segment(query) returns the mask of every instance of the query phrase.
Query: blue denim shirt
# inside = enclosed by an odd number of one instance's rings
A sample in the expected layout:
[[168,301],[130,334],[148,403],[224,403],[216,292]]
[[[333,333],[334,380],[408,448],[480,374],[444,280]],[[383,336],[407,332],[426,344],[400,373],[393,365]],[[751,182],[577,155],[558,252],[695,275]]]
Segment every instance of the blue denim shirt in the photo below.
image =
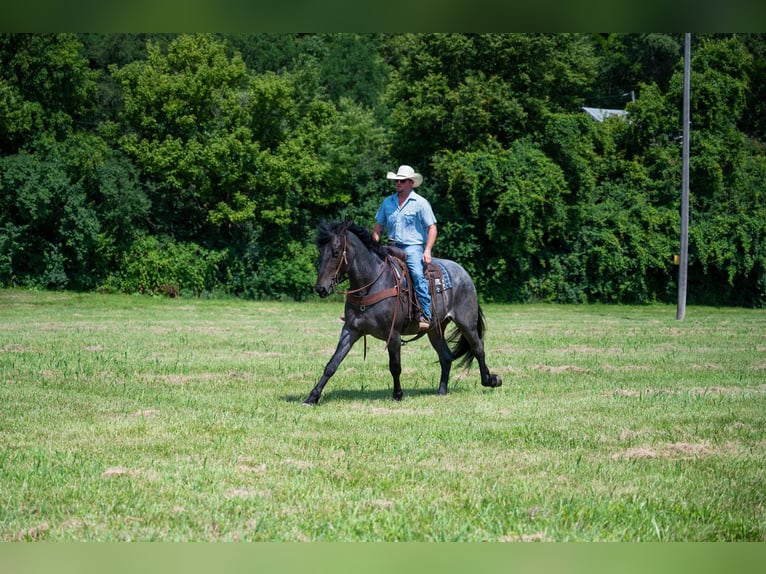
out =
[[429,227],[437,222],[430,204],[426,199],[412,190],[401,209],[398,204],[398,194],[394,193],[386,198],[382,203],[375,216],[376,222],[386,228],[390,242],[402,245],[422,245],[426,243],[428,226]]

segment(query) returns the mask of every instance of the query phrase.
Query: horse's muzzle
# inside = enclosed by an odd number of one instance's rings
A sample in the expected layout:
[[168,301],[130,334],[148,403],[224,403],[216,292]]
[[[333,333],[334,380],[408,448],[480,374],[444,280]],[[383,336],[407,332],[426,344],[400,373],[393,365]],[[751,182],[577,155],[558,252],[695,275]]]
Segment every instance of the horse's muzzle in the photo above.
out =
[[328,296],[333,292],[333,288],[332,287],[328,287],[319,283],[318,282],[315,286],[315,290],[319,295],[322,299]]

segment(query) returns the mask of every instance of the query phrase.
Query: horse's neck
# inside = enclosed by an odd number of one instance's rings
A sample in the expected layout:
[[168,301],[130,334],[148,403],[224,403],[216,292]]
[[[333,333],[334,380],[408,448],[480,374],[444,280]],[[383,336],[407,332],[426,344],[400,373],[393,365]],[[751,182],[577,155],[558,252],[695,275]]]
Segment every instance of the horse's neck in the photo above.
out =
[[355,235],[349,233],[348,274],[351,289],[363,287],[372,283],[385,271],[384,267],[385,263],[374,253],[369,250]]

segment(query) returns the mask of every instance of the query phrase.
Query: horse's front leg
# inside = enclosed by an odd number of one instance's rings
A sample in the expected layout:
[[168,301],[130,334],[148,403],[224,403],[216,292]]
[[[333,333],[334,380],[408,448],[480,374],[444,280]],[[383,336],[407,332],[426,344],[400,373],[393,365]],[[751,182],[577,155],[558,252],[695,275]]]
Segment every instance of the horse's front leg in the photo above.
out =
[[400,380],[401,370],[401,337],[399,333],[394,333],[392,336],[388,346],[389,360],[389,369],[393,379],[393,400],[397,401],[401,401],[403,397],[403,393]]
[[337,369],[354,344],[361,336],[357,331],[353,331],[344,325],[335,351],[332,357],[326,365],[322,375],[317,383],[303,404],[308,406],[312,406],[318,404],[322,392],[329,379],[334,375]]

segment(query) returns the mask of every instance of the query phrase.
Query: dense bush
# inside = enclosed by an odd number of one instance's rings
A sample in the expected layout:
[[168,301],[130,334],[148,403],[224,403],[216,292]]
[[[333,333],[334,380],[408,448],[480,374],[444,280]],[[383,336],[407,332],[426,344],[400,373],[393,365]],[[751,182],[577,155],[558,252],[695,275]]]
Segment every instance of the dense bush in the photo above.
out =
[[106,279],[101,288],[104,291],[118,291],[126,293],[137,293],[175,296],[190,295],[198,297],[204,293],[211,293],[217,285],[219,266],[226,257],[226,253],[207,250],[193,243],[170,240],[162,241],[153,236],[145,236],[135,241],[128,251],[124,253],[117,270]]

